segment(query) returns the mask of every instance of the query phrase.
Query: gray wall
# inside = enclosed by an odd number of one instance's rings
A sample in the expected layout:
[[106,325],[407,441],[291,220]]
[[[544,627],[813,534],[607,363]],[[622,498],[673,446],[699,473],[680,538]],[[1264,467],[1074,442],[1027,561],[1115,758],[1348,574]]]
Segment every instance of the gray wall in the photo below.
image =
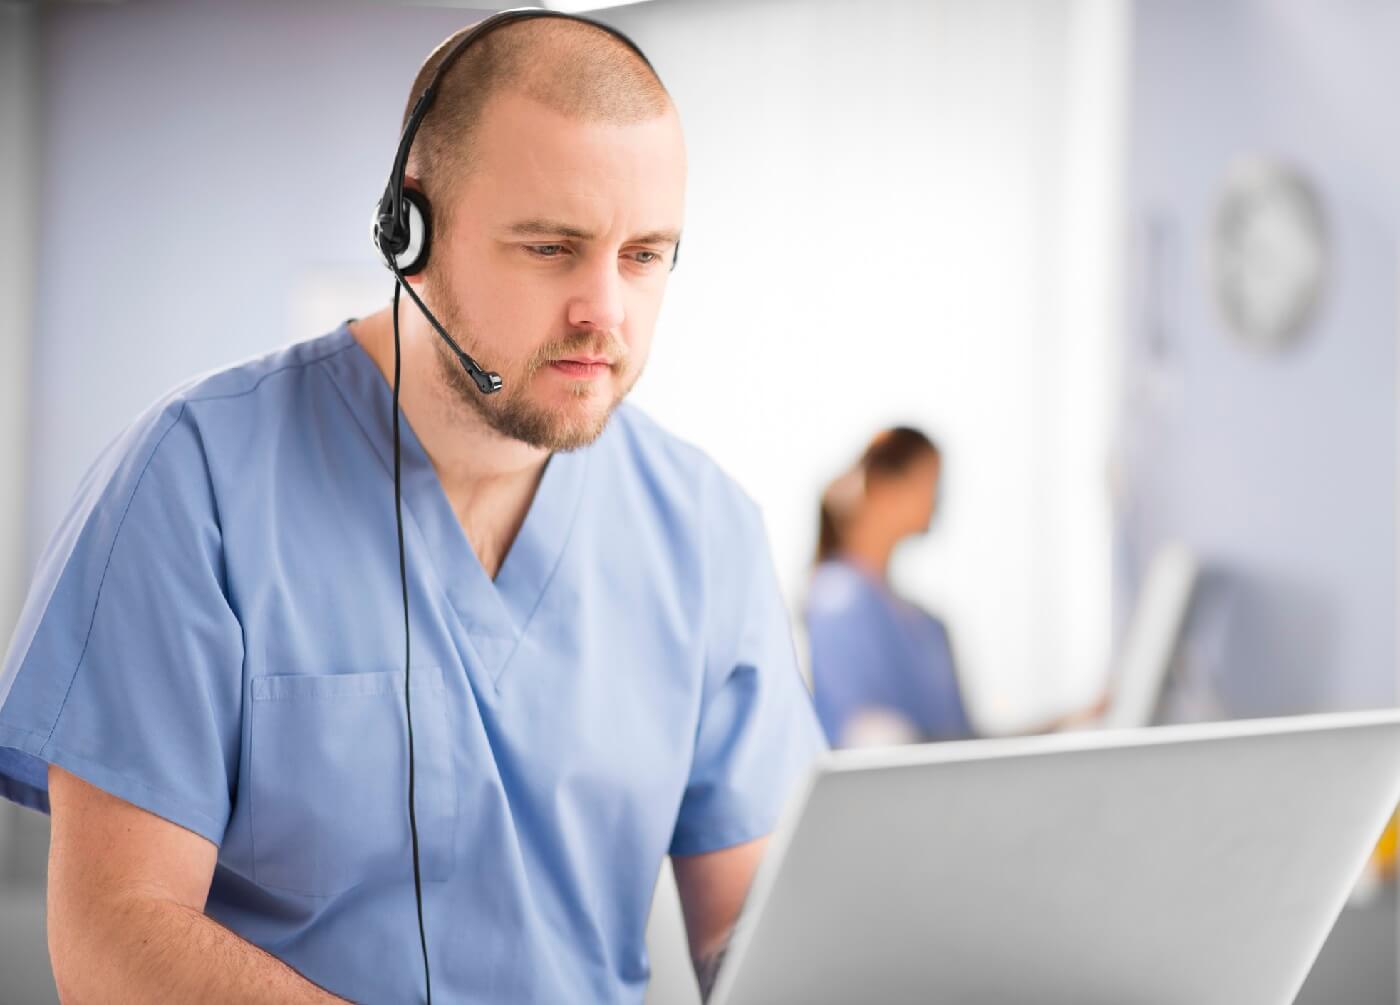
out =
[[[480,16],[473,11],[357,4],[131,0],[115,5],[54,5],[44,11],[41,47],[43,126],[41,138],[43,239],[39,246],[32,436],[34,459],[28,551],[33,558],[65,509],[82,472],[107,440],[153,398],[191,375],[271,348],[292,339],[293,300],[309,271],[318,266],[363,268],[372,277],[377,263],[368,240],[370,215],[390,168],[406,91],[421,60],[442,38]],[[379,267],[386,302],[391,278]]]
[[[7,365],[0,367],[0,471],[23,472],[28,464],[29,396],[29,359],[35,270],[32,249],[37,239],[38,137],[38,16],[34,9],[0,4],[0,138],[0,190],[10,194],[9,238],[0,249],[0,348]],[[14,477],[0,481],[0,638],[8,638],[27,584],[25,521],[27,498],[25,478]],[[0,802],[0,882],[33,879],[33,853],[14,831],[20,810]]]
[[[1397,221],[1400,217],[1400,131],[1395,130],[1394,96],[1400,92],[1400,5],[1362,0],[1230,0],[1137,0],[1135,11],[1129,199],[1136,280],[1125,352],[1120,607],[1130,602],[1143,559],[1158,541],[1177,536],[1198,548],[1213,569],[1194,623],[1187,683],[1174,714],[1248,716],[1387,705],[1395,701]],[[1306,341],[1280,356],[1266,357],[1242,349],[1228,338],[1206,294],[1205,234],[1218,185],[1232,157],[1261,152],[1296,163],[1313,179],[1325,204],[1334,252],[1325,300]]]
[[[23,472],[27,463],[29,422],[29,360],[35,268],[33,249],[37,240],[39,163],[38,10],[0,3],[0,191],[8,192],[7,239],[0,248],[0,345],[6,365],[0,367],[0,471]],[[20,1005],[57,1000],[45,962],[43,885],[47,830],[43,819],[7,803],[0,803],[0,999]],[[0,481],[0,638],[6,637],[13,625],[27,577],[25,521],[27,498],[25,478],[11,477]]]
[[[0,4],[0,173],[0,190],[9,194],[6,222],[7,239],[0,248],[0,346],[6,366],[0,367],[0,471],[24,471],[28,462],[29,430],[29,381],[34,283],[37,270],[33,251],[38,239],[39,115],[38,13],[34,8]],[[22,478],[10,478],[0,485],[0,638],[8,636],[18,612],[25,586],[25,484]]]

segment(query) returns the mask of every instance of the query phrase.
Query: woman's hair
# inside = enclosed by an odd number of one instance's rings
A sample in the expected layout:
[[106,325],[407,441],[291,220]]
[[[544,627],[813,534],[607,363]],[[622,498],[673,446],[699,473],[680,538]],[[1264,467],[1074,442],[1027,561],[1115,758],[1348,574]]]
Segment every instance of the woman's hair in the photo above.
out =
[[936,460],[941,457],[941,450],[926,434],[913,427],[899,426],[878,432],[854,465],[828,485],[821,498],[819,514],[819,535],[816,557],[817,562],[825,561],[843,550],[845,528],[865,495],[869,483],[902,475],[916,462],[931,457]]

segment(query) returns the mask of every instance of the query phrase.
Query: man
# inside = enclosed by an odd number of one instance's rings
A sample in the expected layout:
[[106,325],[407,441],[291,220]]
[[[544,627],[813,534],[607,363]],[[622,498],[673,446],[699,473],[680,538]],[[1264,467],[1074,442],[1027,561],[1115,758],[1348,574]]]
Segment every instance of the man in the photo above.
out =
[[[502,375],[503,391],[482,397],[414,305],[402,305],[403,511],[411,626],[415,799],[425,937],[433,990],[442,1002],[638,1001],[647,976],[643,929],[661,857],[671,854],[701,983],[711,976],[784,796],[822,742],[794,658],[757,509],[705,458],[620,402],[642,371],[681,227],[685,159],[677,113],[652,71],[625,44],[585,22],[550,18],[507,24],[472,45],[448,73],[414,145],[407,183],[432,198],[434,235],[427,270],[409,281],[466,351]],[[185,386],[151,409],[101,458],[44,558],[0,681],[0,792],[53,813],[49,943],[60,992],[75,1001],[415,1001],[425,993],[408,818],[402,615],[392,479],[393,319],[387,309],[319,338]],[[452,39],[421,70],[411,105]]]

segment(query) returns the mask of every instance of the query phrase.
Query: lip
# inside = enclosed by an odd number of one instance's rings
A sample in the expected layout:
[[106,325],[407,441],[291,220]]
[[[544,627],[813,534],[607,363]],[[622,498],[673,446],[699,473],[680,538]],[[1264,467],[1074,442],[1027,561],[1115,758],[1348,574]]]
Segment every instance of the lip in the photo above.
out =
[[572,357],[564,359],[552,361],[549,366],[556,371],[575,380],[586,380],[599,378],[610,372],[612,367],[611,362],[602,357]]

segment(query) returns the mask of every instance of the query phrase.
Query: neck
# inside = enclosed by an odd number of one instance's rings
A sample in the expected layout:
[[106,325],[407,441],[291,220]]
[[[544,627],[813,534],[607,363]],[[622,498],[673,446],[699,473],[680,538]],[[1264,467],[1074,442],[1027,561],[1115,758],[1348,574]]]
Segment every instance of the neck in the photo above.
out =
[[889,561],[899,538],[875,521],[857,521],[846,533],[841,553],[842,557],[863,569],[876,578],[884,582],[888,578]]
[[[455,397],[457,392],[443,382],[434,341],[438,337],[412,302],[404,298],[400,308],[401,376],[400,408],[426,453],[467,536],[484,567],[494,576],[522,523],[549,457],[548,451],[505,437],[490,428],[479,414]],[[351,324],[353,335],[392,387],[394,371],[393,319],[391,306]]]

